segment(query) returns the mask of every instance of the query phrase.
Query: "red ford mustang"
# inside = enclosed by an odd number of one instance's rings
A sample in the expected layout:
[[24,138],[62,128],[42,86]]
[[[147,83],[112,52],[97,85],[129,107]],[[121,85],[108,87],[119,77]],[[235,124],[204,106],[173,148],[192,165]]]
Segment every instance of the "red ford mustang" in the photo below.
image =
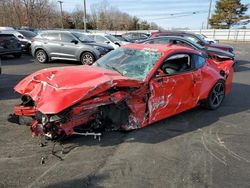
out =
[[69,136],[75,133],[79,127],[87,131],[94,131],[101,128],[112,130],[131,130],[144,127],[168,117],[182,112],[200,105],[210,109],[215,109],[219,107],[225,96],[230,91],[233,75],[233,60],[227,60],[219,62],[211,59],[206,59],[200,52],[184,47],[172,45],[129,44],[113,51],[101,58],[93,66],[77,66],[45,69],[34,73],[22,80],[14,89],[22,95],[22,103],[14,108],[15,114],[19,119],[29,117],[32,119],[31,130],[34,135],[45,135],[53,139],[58,139],[63,135]]

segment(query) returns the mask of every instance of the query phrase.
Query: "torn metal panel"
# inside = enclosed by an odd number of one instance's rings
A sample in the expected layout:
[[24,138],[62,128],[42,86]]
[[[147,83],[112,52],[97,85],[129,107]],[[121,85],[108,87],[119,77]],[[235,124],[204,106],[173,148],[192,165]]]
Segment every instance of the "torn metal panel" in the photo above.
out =
[[[36,103],[36,109],[42,113],[51,114],[55,114],[63,110],[68,107],[93,96],[101,93],[113,87],[140,87],[140,81],[136,80],[129,79],[120,75],[119,73],[96,67],[84,66],[78,66],[76,67],[56,68],[52,68],[39,71],[27,77],[20,82],[14,89],[21,94],[30,96]],[[54,79],[50,79],[52,74]]]

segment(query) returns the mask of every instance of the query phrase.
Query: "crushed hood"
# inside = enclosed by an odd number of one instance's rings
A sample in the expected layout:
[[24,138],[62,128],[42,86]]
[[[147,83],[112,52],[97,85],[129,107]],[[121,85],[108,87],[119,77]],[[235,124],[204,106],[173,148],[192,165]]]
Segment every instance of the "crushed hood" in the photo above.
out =
[[234,59],[235,55],[234,54],[227,51],[216,48],[213,48],[209,47],[205,49],[209,52],[215,52],[213,53],[217,54],[218,57],[221,57]]
[[223,49],[224,50],[231,49],[232,51],[233,47],[229,45],[215,43],[211,43],[210,45],[209,43],[209,47]]
[[115,86],[120,87],[140,87],[142,81],[132,79],[122,76],[118,73],[114,71],[105,69],[99,67],[83,65],[83,66],[58,67],[54,68],[44,69],[34,73],[28,76],[18,83],[14,89],[21,94],[29,96],[36,102],[36,109],[45,114],[55,114],[77,103],[82,100],[87,99],[91,97],[101,93]]

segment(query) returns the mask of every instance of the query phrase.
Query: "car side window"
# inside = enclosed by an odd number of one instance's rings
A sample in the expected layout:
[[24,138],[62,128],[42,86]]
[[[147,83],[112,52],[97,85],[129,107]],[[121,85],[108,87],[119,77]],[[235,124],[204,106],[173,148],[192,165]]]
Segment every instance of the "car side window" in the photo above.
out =
[[67,33],[61,33],[61,41],[63,42],[67,42],[68,43],[73,42],[71,41],[75,39],[75,38],[69,34]]
[[46,33],[48,34],[44,35],[44,39],[45,38],[51,41],[60,41],[59,33]]
[[86,35],[93,40],[95,40],[95,36],[93,35]]
[[181,46],[187,47],[189,48],[196,49],[194,47],[187,43],[179,40],[172,40],[171,42],[174,44]]
[[201,56],[197,55],[193,55],[192,59],[194,63],[196,69],[200,68],[201,67],[206,63],[206,59]]
[[150,40],[146,43],[153,44],[167,44],[171,41],[169,39],[163,38],[155,38],[157,39]]
[[184,39],[185,38],[193,42],[202,46],[203,46],[205,45],[201,42],[203,41],[201,41],[197,38],[193,36],[189,35],[184,35]]
[[99,42],[103,43],[108,40],[104,38],[104,37],[96,35],[95,39],[98,43]]
[[175,54],[166,59],[160,69],[165,75],[172,75],[185,72],[192,70],[192,68],[191,59],[189,54]]

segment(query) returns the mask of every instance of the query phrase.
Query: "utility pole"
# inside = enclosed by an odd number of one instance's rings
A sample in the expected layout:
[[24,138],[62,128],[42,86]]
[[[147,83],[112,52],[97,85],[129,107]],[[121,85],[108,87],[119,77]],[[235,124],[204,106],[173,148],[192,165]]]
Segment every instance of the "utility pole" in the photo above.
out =
[[212,0],[210,0],[209,7],[208,15],[207,22],[207,29],[209,29],[209,21],[211,13]]
[[87,32],[87,28],[86,23],[87,22],[86,17],[86,0],[84,0],[84,32]]
[[61,16],[61,28],[63,29],[64,28],[63,23],[63,16],[62,5],[63,1],[58,1],[59,5],[60,3]]

